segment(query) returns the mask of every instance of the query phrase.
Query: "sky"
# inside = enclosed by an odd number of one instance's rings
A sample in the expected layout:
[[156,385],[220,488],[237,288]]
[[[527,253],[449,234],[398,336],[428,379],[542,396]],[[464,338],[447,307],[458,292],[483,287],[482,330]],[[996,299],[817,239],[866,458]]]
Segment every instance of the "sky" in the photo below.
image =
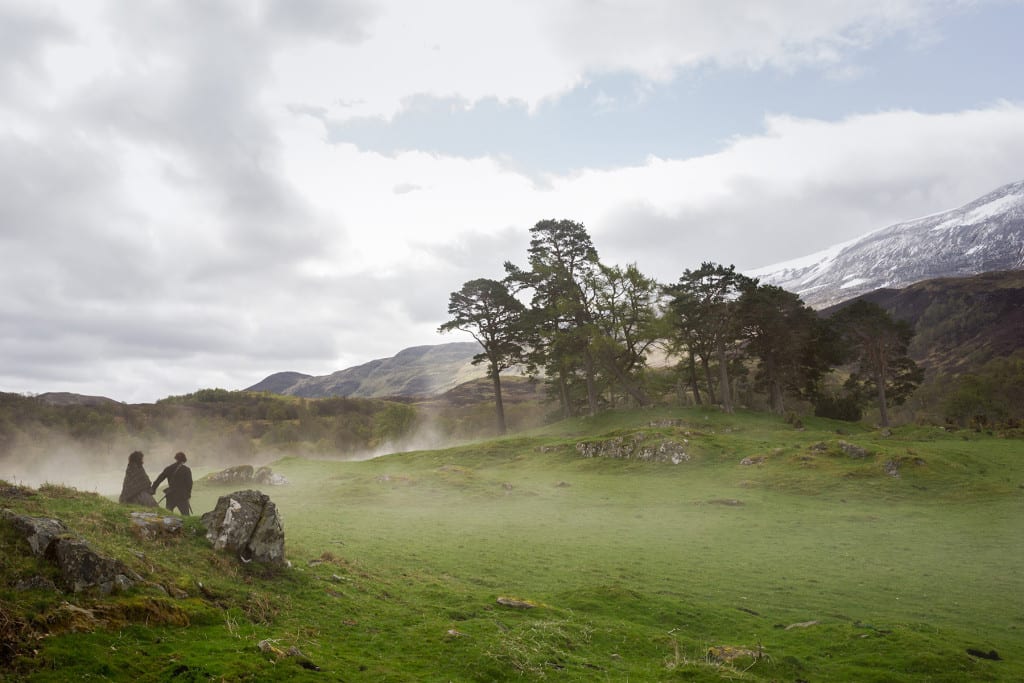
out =
[[32,394],[63,390],[136,403],[213,387],[243,389],[280,370],[322,375],[416,346],[468,340],[436,331],[447,318],[448,295],[470,279],[502,276],[505,260],[525,265],[530,227],[541,220],[567,218],[584,223],[604,263],[636,266],[666,284],[709,259],[748,271],[805,255],[903,220],[950,209],[1024,176],[1024,2],[1005,0],[519,0],[382,0],[0,0],[0,391]]

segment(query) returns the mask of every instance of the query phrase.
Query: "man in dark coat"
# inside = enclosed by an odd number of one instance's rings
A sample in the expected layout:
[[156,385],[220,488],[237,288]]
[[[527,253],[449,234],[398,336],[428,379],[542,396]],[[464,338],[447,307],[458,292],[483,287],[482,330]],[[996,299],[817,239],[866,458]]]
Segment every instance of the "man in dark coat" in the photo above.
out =
[[191,469],[185,465],[187,458],[183,452],[178,452],[175,456],[175,462],[164,469],[152,485],[151,492],[155,494],[160,483],[166,479],[169,487],[165,490],[167,509],[172,511],[177,507],[181,515],[191,515],[190,500],[193,484]]
[[143,466],[144,454],[140,451],[135,451],[130,454],[123,482],[122,490],[119,499],[119,503],[142,505],[150,507],[156,507],[158,502],[152,497],[150,480]]

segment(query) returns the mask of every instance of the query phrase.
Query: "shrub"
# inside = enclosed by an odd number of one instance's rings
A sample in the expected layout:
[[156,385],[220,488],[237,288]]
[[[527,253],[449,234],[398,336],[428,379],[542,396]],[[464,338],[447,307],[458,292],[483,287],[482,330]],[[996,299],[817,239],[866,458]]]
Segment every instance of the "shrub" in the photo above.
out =
[[819,398],[815,404],[815,416],[828,418],[851,422],[861,421],[863,414],[861,406],[856,397],[847,395],[841,396],[826,395]]

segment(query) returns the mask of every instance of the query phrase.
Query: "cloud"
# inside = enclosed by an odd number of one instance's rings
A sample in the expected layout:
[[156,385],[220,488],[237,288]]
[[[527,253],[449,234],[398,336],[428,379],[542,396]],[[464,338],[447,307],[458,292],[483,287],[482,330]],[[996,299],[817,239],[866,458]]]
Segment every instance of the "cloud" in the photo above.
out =
[[596,4],[580,0],[562,4],[551,21],[560,51],[590,71],[628,69],[657,80],[669,79],[677,69],[711,61],[724,66],[742,65],[754,69],[769,66],[787,68],[809,65],[828,65],[840,60],[844,54],[864,47],[880,37],[898,31],[919,31],[936,10],[947,8],[951,4],[926,0],[875,0],[857,3],[827,0],[812,3],[788,2],[749,3],[742,0],[728,0],[711,4],[697,1],[657,0],[641,3],[616,0]]
[[70,41],[74,31],[51,12],[32,3],[20,3],[6,3],[0,6],[0,92],[5,92],[18,81],[38,78],[46,74],[43,59],[48,46]]
[[[703,156],[669,152],[598,157],[574,169],[539,163],[526,175],[487,139],[495,129],[471,136],[472,117],[458,117],[448,133],[465,147],[439,144],[426,151],[385,139],[377,151],[333,134],[341,124],[376,117],[416,127],[402,107],[456,105],[528,122],[559,96],[616,115],[650,95],[644,84],[698,64],[785,69],[814,64],[840,69],[843,56],[893,32],[916,32],[917,22],[955,5],[940,2],[723,4],[660,2],[643,3],[428,3],[303,2],[5,3],[0,14],[0,120],[0,290],[0,391],[69,390],[138,402],[208,386],[245,387],[281,369],[323,374],[417,344],[452,341],[436,335],[450,293],[474,277],[502,277],[502,261],[524,262],[529,227],[543,217],[583,220],[605,261],[632,263],[665,280],[708,258],[754,267],[808,252],[892,222],[956,205],[1020,175],[1024,113],[1014,102],[936,116],[898,110],[827,120],[771,114],[760,129],[705,149]],[[578,146],[609,152],[628,129],[600,129],[568,116],[540,137],[548,153],[578,136]],[[588,87],[598,73],[625,73],[618,89]]]
[[341,43],[357,43],[366,39],[369,34],[367,26],[379,13],[374,3],[362,0],[264,0],[265,23],[269,29],[291,34],[298,38],[316,37],[325,40]]
[[671,276],[674,262],[678,271],[708,258],[750,269],[816,251],[893,223],[957,206],[1005,183],[1020,179],[1020,166],[1015,160],[1024,150],[1024,107],[1004,103],[989,109],[934,115],[905,111],[853,116],[834,123],[781,116],[767,118],[765,134],[738,139],[720,153],[690,160],[653,160],[642,168],[583,177],[578,187],[557,188],[596,197],[613,185],[637,187],[634,199],[622,201],[601,213],[597,233],[620,259],[640,242],[661,247],[661,253],[649,247],[642,250],[655,256],[648,265],[662,277]]
[[[532,110],[546,100],[559,97],[596,76],[626,72],[659,82],[673,78],[682,70],[707,65],[726,68],[777,69],[819,68],[833,71],[845,58],[898,33],[912,37],[929,32],[936,18],[959,10],[962,4],[954,0],[873,0],[857,3],[833,0],[811,3],[792,1],[751,3],[741,0],[713,3],[672,0],[625,0],[506,3],[500,6],[461,0],[439,3],[385,2],[359,48],[359,68],[352,68],[354,53],[350,47],[320,44],[293,49],[275,60],[281,72],[295,75],[282,85],[291,101],[329,107],[337,118],[382,117],[389,119],[415,104],[410,95],[444,98],[459,97],[472,104],[492,97],[501,102],[522,101]],[[325,91],[320,82],[301,73],[302,65],[314,61],[332,75],[333,90]],[[357,106],[339,106],[339,100],[360,102]]]

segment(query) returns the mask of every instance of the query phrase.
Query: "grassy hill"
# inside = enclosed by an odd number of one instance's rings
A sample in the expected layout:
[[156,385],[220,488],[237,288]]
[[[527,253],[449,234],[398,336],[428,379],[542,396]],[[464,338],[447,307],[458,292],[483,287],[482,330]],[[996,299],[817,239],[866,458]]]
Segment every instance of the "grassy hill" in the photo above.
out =
[[[904,427],[887,432],[811,418],[802,429],[767,415],[663,409],[563,422],[513,438],[350,463],[290,457],[273,464],[292,483],[267,490],[284,517],[291,568],[273,574],[210,551],[195,518],[188,520],[184,537],[163,543],[138,541],[128,532],[128,509],[98,496],[60,487],[29,490],[0,483],[0,507],[63,519],[74,531],[158,585],[107,598],[13,588],[19,579],[51,571],[0,521],[0,680],[255,680],[434,681],[556,680],[569,681],[815,681],[1024,680],[1024,580],[1020,521],[1024,498],[1021,441],[930,427]],[[197,512],[208,510],[228,490],[200,483],[192,502]],[[283,653],[296,647],[307,659],[260,652],[261,640]]]

